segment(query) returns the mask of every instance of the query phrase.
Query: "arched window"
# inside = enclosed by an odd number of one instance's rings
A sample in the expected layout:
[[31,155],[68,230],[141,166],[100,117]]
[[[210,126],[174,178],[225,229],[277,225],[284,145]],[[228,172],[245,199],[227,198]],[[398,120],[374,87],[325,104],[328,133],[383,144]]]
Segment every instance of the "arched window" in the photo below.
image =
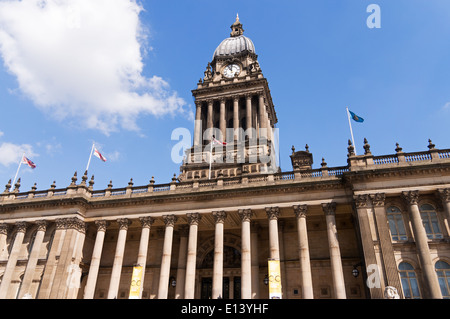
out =
[[444,299],[450,299],[450,265],[447,263],[443,261],[440,261],[436,262],[435,267],[437,274],[440,287],[442,295]]
[[423,224],[425,228],[427,236],[430,239],[438,239],[443,238],[443,236],[439,226],[438,220],[435,208],[432,205],[428,204],[424,204],[420,206],[420,212]]
[[403,293],[406,299],[420,299],[420,293],[416,274],[412,265],[406,262],[402,262],[399,266],[399,269]]
[[402,214],[399,208],[395,206],[390,206],[387,210],[387,217],[391,234],[392,240],[398,241],[399,240],[407,240],[407,236],[405,230],[404,222],[402,216]]

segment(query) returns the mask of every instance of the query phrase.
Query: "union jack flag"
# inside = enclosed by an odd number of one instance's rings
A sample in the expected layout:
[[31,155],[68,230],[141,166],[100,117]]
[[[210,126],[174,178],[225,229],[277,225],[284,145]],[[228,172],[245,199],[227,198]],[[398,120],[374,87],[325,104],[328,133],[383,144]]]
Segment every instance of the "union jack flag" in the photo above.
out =
[[31,160],[24,156],[23,155],[22,162],[24,164],[26,164],[33,169],[37,167],[36,166]]

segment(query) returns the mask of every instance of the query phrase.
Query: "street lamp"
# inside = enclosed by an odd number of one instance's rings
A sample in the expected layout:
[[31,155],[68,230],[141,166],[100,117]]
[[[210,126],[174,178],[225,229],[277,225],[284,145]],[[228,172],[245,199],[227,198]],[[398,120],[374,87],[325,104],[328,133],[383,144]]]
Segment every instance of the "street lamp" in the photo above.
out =
[[359,271],[357,268],[357,267],[362,266],[362,262],[358,263],[353,266],[352,275],[356,278],[358,277],[360,272]]
[[269,279],[267,274],[263,280],[263,283],[267,286],[269,283]]
[[170,284],[173,288],[176,287],[176,281],[175,277],[171,276],[169,280]]

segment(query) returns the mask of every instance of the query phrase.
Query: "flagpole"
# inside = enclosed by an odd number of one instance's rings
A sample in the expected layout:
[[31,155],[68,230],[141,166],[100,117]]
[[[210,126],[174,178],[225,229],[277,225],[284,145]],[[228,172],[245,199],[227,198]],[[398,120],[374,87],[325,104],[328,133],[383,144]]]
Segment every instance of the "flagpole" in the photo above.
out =
[[213,141],[211,141],[210,153],[209,164],[209,180],[211,177],[211,171],[212,155],[212,147]]
[[95,143],[93,143],[92,146],[88,162],[86,169],[87,172],[90,165],[91,158],[93,153]]
[[23,157],[25,156],[25,153],[23,153],[22,157],[21,157],[19,165],[13,181],[12,184],[13,185],[14,185],[16,180],[21,166],[23,161]]
[[357,155],[356,150],[356,146],[354,140],[352,128],[351,123],[350,114],[347,106],[346,109],[348,117],[349,124],[351,135],[352,141],[354,148],[355,155]]

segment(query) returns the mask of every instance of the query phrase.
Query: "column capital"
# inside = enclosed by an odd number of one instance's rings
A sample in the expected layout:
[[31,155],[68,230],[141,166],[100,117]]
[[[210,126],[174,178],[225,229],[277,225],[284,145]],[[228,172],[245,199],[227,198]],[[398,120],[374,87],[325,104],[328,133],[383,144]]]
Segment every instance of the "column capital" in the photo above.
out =
[[201,215],[198,213],[188,213],[186,214],[188,221],[189,225],[198,225],[201,219]]
[[236,95],[238,94],[232,96],[233,101],[239,101],[240,97],[240,95]]
[[129,219],[125,218],[119,218],[121,219],[117,219],[117,223],[119,224],[119,230],[128,230],[128,226],[132,223],[131,222]]
[[362,194],[360,195],[356,195],[353,197],[355,202],[356,208],[367,208],[368,206],[368,202],[369,196],[366,194]]
[[143,228],[150,228],[151,226],[154,222],[154,218],[147,216],[143,217],[140,217],[139,219]]
[[97,220],[94,222],[97,227],[97,231],[101,231],[106,232],[106,228],[109,226],[110,222],[106,220]]
[[380,207],[384,206],[386,197],[385,193],[377,193],[375,194],[370,194],[369,196],[372,202],[373,206]]
[[402,192],[402,196],[406,203],[410,205],[416,205],[418,204],[419,196],[419,191],[417,190],[413,191],[406,191]]
[[38,220],[37,222],[36,220],[37,230],[39,231],[43,231],[45,232],[46,230],[46,226],[47,228],[48,222],[45,220]]
[[266,207],[265,209],[269,220],[277,220],[279,216],[280,212],[279,207]]
[[56,228],[59,229],[75,229],[84,233],[86,229],[85,224],[85,222],[76,217],[72,217],[70,218],[62,218],[56,219]]
[[251,209],[240,209],[239,208],[238,213],[240,217],[242,222],[250,222],[253,215],[253,213]]
[[322,208],[326,216],[327,215],[335,215],[336,205],[336,203],[335,202],[331,202],[329,203],[322,203]]
[[1,223],[0,226],[0,234],[5,235],[7,235],[9,227],[9,225],[5,223]]
[[293,207],[295,216],[298,218],[306,218],[307,212],[307,205],[305,204],[301,205],[294,205]]
[[441,199],[444,203],[446,203],[450,202],[450,188],[447,188],[443,189],[438,189],[438,194]]
[[216,212],[212,212],[212,214],[216,223],[224,223],[225,220],[227,216],[227,213],[224,211],[214,211]]
[[24,222],[20,221],[22,222],[17,222],[15,223],[15,227],[17,231],[17,232],[21,232],[25,233],[28,226],[29,225],[25,222]]
[[163,218],[164,224],[165,222],[166,227],[174,227],[175,224],[178,218],[175,215],[171,214],[173,215],[166,215],[162,216]]

